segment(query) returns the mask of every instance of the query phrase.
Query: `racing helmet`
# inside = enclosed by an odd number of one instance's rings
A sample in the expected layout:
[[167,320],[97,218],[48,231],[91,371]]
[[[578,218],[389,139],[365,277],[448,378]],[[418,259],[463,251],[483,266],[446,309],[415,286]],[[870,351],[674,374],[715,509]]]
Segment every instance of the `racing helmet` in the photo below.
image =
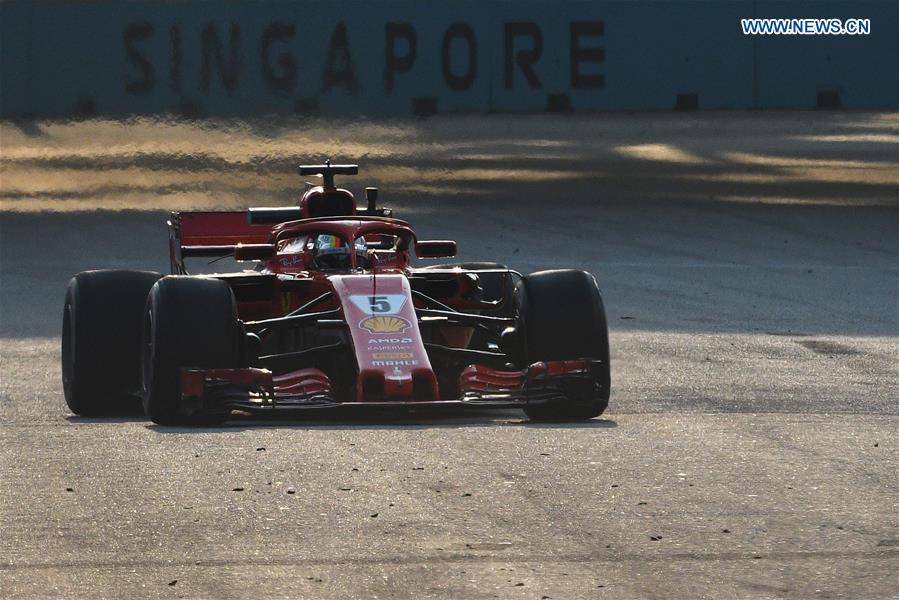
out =
[[357,259],[357,267],[365,268],[367,264],[367,248],[364,238],[357,238],[352,246],[347,242],[338,236],[330,234],[319,234],[314,238],[312,253],[314,265],[318,268],[324,270],[339,270],[350,269],[352,265],[351,253],[355,252]]

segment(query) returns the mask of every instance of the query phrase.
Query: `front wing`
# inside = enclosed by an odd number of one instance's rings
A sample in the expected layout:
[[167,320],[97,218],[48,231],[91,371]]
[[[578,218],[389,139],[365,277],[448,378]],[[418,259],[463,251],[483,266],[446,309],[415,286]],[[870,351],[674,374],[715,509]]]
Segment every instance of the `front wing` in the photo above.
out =
[[219,369],[182,369],[181,376],[182,409],[189,414],[242,412],[260,414],[298,410],[345,407],[421,407],[462,406],[508,408],[543,404],[566,398],[571,390],[597,385],[596,371],[601,361],[582,359],[578,360],[537,362],[520,371],[498,370],[479,365],[470,365],[461,371],[458,384],[458,398],[424,401],[400,395],[392,395],[388,385],[383,397],[362,401],[343,402],[336,399],[330,378],[320,369],[309,368],[278,375],[261,368]]

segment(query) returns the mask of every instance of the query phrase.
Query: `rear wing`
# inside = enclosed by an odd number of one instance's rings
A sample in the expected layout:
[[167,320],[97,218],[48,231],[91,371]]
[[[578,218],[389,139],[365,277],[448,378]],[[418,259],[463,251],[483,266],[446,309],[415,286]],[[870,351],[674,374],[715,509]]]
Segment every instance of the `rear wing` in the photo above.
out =
[[238,244],[263,244],[269,242],[273,228],[270,224],[250,223],[247,210],[222,212],[172,212],[168,221],[171,270],[173,274],[186,274],[184,258],[195,256],[216,257],[232,253]]

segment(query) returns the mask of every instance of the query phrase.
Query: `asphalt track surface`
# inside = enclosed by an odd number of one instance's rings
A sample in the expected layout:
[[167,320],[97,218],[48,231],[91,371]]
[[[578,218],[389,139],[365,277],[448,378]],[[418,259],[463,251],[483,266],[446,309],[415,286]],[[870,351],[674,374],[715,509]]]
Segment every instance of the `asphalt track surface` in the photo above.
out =
[[[153,122],[3,123],[0,178],[0,597],[408,597],[591,598],[595,597],[886,598],[899,595],[899,424],[897,346],[899,331],[899,114],[821,113],[452,118],[382,123],[256,122],[157,123]],[[462,260],[497,260],[525,272],[554,267],[584,268],[598,274],[611,327],[613,391],[610,409],[600,419],[574,424],[531,424],[517,411],[437,414],[350,415],[295,421],[235,421],[223,428],[193,430],[153,426],[141,418],[81,419],[66,411],[58,371],[60,312],[67,278],[83,268],[166,268],[165,208],[287,204],[302,184],[291,165],[328,156],[361,161],[364,175],[347,183],[356,190],[374,180],[399,217],[410,220],[423,237],[456,238]]]

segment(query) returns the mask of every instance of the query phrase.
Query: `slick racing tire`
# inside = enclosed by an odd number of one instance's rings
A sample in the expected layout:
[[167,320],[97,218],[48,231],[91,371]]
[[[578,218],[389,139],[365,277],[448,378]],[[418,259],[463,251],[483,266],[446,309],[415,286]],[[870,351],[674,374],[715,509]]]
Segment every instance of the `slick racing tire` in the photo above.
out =
[[237,318],[236,303],[229,285],[218,279],[183,276],[170,276],[159,280],[149,292],[144,313],[141,363],[143,384],[143,405],[146,415],[155,423],[161,425],[211,425],[224,421],[230,411],[224,410],[213,413],[193,413],[181,402],[181,369],[190,367],[203,368],[237,368],[241,362],[240,342],[241,330]]
[[140,404],[138,397],[141,387],[140,347],[141,343],[141,319],[149,289],[163,276],[154,272],[115,270],[98,270],[79,273],[69,281],[65,295],[61,344],[61,361],[64,396],[70,411],[81,416],[117,416],[140,414]]
[[585,358],[602,361],[594,372],[596,378],[581,385],[568,386],[565,400],[524,408],[530,419],[539,421],[576,420],[590,419],[601,414],[608,406],[610,388],[609,341],[605,310],[595,277],[587,272],[575,270],[553,270],[534,273],[523,278],[520,294],[520,309],[525,331],[525,352],[529,362],[570,360]]

